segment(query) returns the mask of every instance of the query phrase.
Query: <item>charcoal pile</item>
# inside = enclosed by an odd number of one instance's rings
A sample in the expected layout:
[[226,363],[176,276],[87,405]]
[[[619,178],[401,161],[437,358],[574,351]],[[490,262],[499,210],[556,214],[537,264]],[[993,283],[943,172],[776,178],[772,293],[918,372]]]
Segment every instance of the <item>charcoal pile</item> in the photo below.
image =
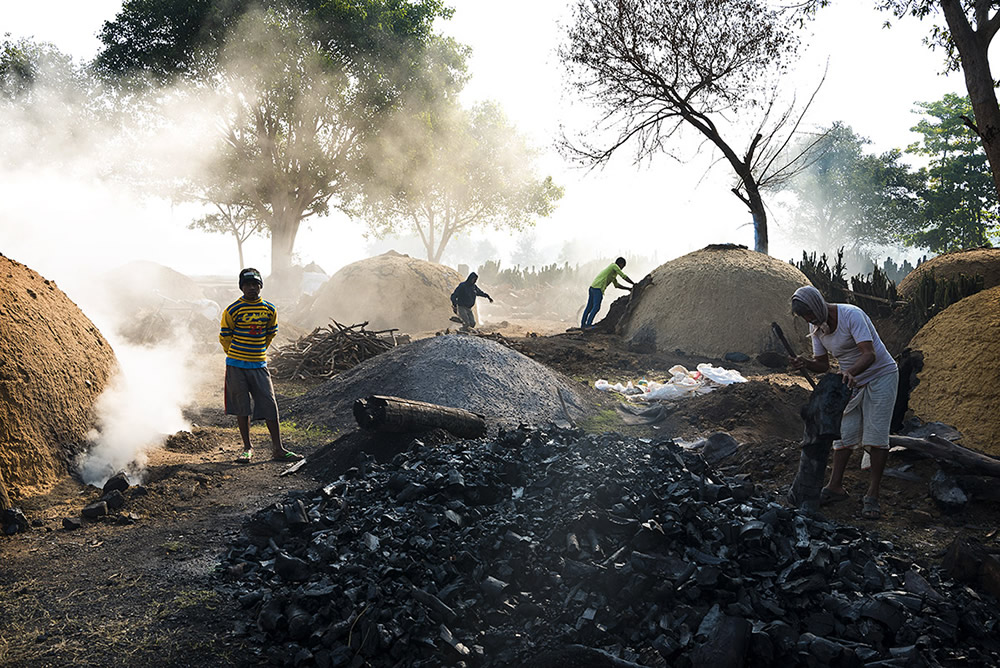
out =
[[349,369],[364,361],[404,343],[410,343],[409,335],[396,335],[397,329],[389,329],[374,331],[366,330],[367,322],[346,326],[334,320],[324,328],[317,328],[311,333],[289,344],[279,347],[268,363],[273,376],[280,379],[300,379],[329,378],[341,371]]
[[282,410],[283,415],[303,425],[322,426],[332,430],[345,430],[354,428],[352,408],[356,399],[373,395],[385,395],[467,410],[484,416],[491,430],[498,426],[515,427],[522,422],[541,424],[552,421],[580,419],[592,409],[588,393],[593,391],[514,350],[487,339],[462,334],[428,337],[378,355],[286,402]]
[[758,495],[747,478],[721,478],[700,457],[672,443],[551,427],[500,431],[496,438],[428,446],[418,441],[383,465],[366,459],[313,493],[300,493],[255,515],[225,557],[222,569],[248,615],[251,637],[275,664],[298,666],[546,666],[569,665],[719,666],[836,666],[997,665],[1000,660],[997,601],[892,553],[892,546],[853,528],[807,516]]

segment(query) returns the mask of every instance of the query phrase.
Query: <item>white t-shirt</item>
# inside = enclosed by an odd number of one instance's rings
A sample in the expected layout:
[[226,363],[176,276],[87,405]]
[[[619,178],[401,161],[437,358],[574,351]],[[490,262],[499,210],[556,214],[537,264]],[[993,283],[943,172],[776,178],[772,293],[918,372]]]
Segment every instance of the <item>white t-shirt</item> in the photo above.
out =
[[837,310],[837,329],[828,335],[818,332],[815,325],[810,326],[814,356],[819,357],[828,353],[838,360],[841,371],[848,371],[862,355],[857,343],[867,341],[872,341],[875,355],[875,360],[868,368],[856,377],[857,385],[865,385],[874,379],[896,370],[897,365],[880,339],[878,334],[868,315],[859,307],[848,304],[833,304]]

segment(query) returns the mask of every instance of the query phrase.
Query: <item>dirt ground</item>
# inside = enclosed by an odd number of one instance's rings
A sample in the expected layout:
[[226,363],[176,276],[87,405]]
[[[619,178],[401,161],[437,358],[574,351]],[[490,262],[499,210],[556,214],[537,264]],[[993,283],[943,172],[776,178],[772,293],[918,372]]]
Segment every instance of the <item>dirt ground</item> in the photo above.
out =
[[[220,558],[248,515],[296,489],[314,489],[318,482],[305,472],[280,477],[284,464],[266,461],[265,429],[254,426],[257,461],[246,466],[234,462],[240,443],[233,419],[223,415],[220,397],[209,388],[202,392],[187,417],[197,426],[170,439],[166,447],[151,454],[142,494],[130,489],[119,519],[85,523],[80,530],[63,530],[62,518],[78,515],[81,508],[99,495],[99,490],[68,479],[48,494],[17,501],[35,526],[31,531],[0,540],[0,666],[133,665],[191,666],[260,665],[264,661],[250,641],[244,614],[216,571]],[[615,408],[618,398],[603,394],[601,409],[580,425],[594,431],[616,430],[642,436],[667,436],[688,441],[718,430],[729,432],[744,445],[719,466],[728,475],[746,474],[762,491],[782,496],[796,469],[801,428],[798,411],[810,392],[802,379],[752,363],[724,365],[741,371],[750,381],[676,403],[658,425],[625,426]],[[891,474],[883,482],[884,519],[877,521],[861,520],[859,512],[867,476],[853,461],[845,482],[852,499],[823,509],[830,518],[874,531],[916,562],[935,564],[956,535],[972,535],[995,548],[998,503],[974,501],[958,514],[944,515],[927,496],[928,481],[938,467],[932,462],[907,458],[897,453],[890,457]],[[531,336],[532,328],[510,323],[491,332],[522,353],[569,376],[573,382],[592,384],[598,377],[614,381],[664,378],[675,363],[693,369],[702,359],[674,353],[638,354],[630,352],[616,337],[581,332]],[[340,434],[283,422],[285,445],[308,456]],[[280,405],[307,389],[307,383],[276,383]]]

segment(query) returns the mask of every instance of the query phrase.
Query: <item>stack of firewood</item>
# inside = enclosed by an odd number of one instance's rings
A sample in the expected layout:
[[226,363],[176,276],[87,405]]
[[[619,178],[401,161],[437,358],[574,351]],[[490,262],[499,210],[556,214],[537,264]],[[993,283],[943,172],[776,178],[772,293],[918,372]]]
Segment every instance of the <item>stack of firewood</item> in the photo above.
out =
[[270,359],[268,365],[274,377],[280,379],[303,379],[328,378],[403,343],[410,342],[409,336],[396,334],[397,328],[374,331],[366,330],[367,322],[346,326],[332,320],[330,325],[319,328],[291,343],[280,347]]

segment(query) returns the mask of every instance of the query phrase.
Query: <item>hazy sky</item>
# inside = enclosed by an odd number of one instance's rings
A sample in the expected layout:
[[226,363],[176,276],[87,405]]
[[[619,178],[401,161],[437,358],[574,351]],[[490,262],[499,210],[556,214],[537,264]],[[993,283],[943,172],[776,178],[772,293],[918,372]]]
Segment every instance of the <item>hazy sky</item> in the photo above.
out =
[[[556,50],[571,3],[561,0],[507,0],[502,3],[473,0],[451,0],[456,16],[439,28],[472,47],[471,80],[465,95],[468,102],[489,98],[499,101],[512,121],[544,151],[540,166],[567,190],[554,216],[539,223],[535,236],[542,251],[554,255],[566,240],[574,239],[610,258],[627,251],[657,255],[661,262],[711,243],[733,242],[753,246],[753,234],[745,207],[729,192],[733,180],[726,166],[705,153],[682,165],[665,156],[637,168],[627,151],[603,170],[585,172],[566,165],[551,146],[561,123],[578,121],[566,97]],[[904,19],[889,30],[881,28],[887,17],[860,0],[842,0],[821,11],[805,40],[809,47],[795,73],[800,99],[808,96],[828,61],[828,77],[807,119],[810,127],[822,127],[840,119],[874,141],[874,150],[902,147],[916,139],[908,130],[917,122],[913,102],[939,99],[946,92],[965,93],[961,76],[941,77],[942,57],[921,44],[930,24]],[[59,272],[63,257],[109,268],[135,258],[153,260],[190,274],[229,274],[238,270],[233,241],[186,230],[192,212],[153,202],[140,203],[112,192],[80,194],[78,185],[46,184],[52,196],[25,202],[11,202],[31,184],[8,184],[0,208],[0,251],[45,273]],[[121,6],[116,0],[0,2],[0,33],[48,41],[80,59],[90,59],[98,51],[97,31]],[[363,227],[341,218],[316,219],[300,232],[296,246],[301,262],[316,261],[329,272],[364,255]],[[787,260],[801,252],[783,242],[779,212],[773,211],[771,226],[772,254]],[[266,242],[257,242],[248,249],[248,263],[269,270],[269,254]],[[515,245],[512,237],[494,234],[489,237],[506,251]],[[66,230],[67,217],[76,217],[87,224]]]

